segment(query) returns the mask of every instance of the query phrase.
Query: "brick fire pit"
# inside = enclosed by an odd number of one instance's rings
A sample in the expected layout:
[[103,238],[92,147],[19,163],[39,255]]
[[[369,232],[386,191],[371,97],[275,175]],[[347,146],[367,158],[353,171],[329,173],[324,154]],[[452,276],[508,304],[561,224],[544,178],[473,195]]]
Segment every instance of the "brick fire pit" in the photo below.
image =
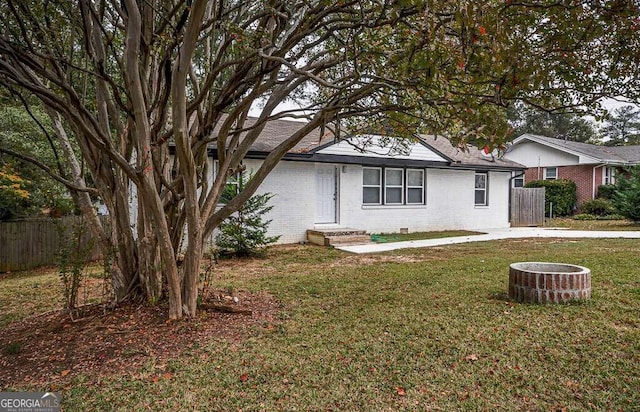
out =
[[510,298],[519,302],[536,303],[565,303],[576,300],[585,300],[591,298],[591,273],[589,269],[581,266],[559,263],[533,262],[519,262],[510,265],[509,276],[509,289],[508,293]]

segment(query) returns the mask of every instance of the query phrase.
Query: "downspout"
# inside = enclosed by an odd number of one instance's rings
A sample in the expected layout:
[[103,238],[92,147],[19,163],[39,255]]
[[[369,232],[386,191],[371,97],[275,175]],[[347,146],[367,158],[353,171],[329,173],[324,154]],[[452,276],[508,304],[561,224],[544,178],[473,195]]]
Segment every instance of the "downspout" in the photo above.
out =
[[596,197],[596,169],[606,166],[606,164],[602,164],[595,166],[592,170],[592,199],[595,199]]
[[520,174],[513,175],[509,180],[509,184],[508,188],[509,192],[508,199],[508,222],[511,223],[512,219],[511,205],[512,203],[512,189],[513,181],[514,179],[522,176],[525,175],[525,171],[521,171]]

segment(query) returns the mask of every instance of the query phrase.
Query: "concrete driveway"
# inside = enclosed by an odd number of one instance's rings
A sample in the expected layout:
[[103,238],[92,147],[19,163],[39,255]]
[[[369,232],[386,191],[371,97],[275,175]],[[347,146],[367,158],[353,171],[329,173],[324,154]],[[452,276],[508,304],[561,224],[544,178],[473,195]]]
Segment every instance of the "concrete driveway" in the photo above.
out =
[[534,238],[538,237],[545,238],[627,238],[640,239],[640,231],[587,231],[571,230],[559,228],[522,228],[493,229],[483,230],[484,234],[412,241],[397,242],[344,246],[335,246],[336,249],[358,254],[373,253],[378,253],[400,249],[429,247],[462,243],[517,238]]

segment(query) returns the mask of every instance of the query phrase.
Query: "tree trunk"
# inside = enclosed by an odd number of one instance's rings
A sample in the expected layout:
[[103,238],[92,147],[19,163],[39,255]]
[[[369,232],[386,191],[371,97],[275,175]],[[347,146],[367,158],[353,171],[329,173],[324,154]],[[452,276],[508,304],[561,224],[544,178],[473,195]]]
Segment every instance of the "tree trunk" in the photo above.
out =
[[135,242],[131,228],[130,215],[127,192],[122,193],[116,193],[112,194],[113,202],[106,202],[110,215],[111,221],[112,241],[114,246],[112,250],[103,253],[113,253],[113,262],[112,269],[114,293],[118,302],[124,300],[134,288],[137,279],[138,265]]
[[[144,173],[139,182],[138,195],[142,197],[140,204],[143,208],[145,226],[152,228],[157,240],[157,249],[160,255],[161,267],[157,269],[166,275],[169,303],[169,319],[179,319],[182,315],[182,299],[180,278],[176,258],[176,253],[173,248],[171,240],[171,235],[159,195],[155,189],[153,178],[150,173]],[[152,250],[145,250],[149,257],[153,256]],[[152,242],[148,247],[153,250],[156,247],[149,247],[155,242]],[[139,248],[144,247],[139,244]]]
[[173,133],[180,172],[184,186],[186,219],[187,225],[187,246],[183,271],[182,294],[184,305],[184,313],[190,316],[195,316],[197,307],[197,286],[202,255],[203,225],[201,218],[200,204],[198,200],[198,177],[194,155],[189,137],[189,125],[187,119],[187,85],[186,80],[191,68],[193,54],[196,47],[204,14],[207,8],[207,2],[200,1],[193,4],[185,27],[182,46],[179,51],[173,67],[173,83],[171,84]]
[[203,247],[202,227],[199,223],[195,228],[189,227],[188,240],[188,244],[183,265],[183,284],[182,286],[183,300],[185,306],[184,310],[185,314],[192,317],[196,315],[198,292],[198,284]]
[[[134,258],[130,253],[130,249],[127,245],[132,245],[131,239],[126,239],[126,235],[120,236],[122,232],[118,229],[123,226],[116,221],[111,223],[111,235],[100,221],[93,207],[89,194],[85,191],[78,191],[74,193],[75,201],[89,227],[101,250],[105,260],[109,262],[114,293],[117,301],[124,299],[127,295],[132,284],[132,277],[135,272]],[[48,108],[48,114],[52,120],[53,126],[71,171],[74,184],[82,189],[87,187],[80,164],[76,157],[69,139],[58,114]],[[111,216],[123,216],[116,211],[115,206],[116,201],[111,208]],[[114,244],[119,246],[118,253],[114,253]]]
[[141,203],[139,198],[138,203],[139,212],[138,219],[138,261],[140,281],[140,285],[145,298],[150,304],[156,304],[162,298],[162,279],[161,262],[158,244],[153,232],[152,227],[148,224],[151,220],[146,218],[146,212]]

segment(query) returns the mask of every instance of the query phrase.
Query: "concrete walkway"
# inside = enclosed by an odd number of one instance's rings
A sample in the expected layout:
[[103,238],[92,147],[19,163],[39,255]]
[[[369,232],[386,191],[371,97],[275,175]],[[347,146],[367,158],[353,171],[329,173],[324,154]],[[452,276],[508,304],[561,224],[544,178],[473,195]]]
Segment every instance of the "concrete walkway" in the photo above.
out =
[[559,228],[507,228],[503,229],[492,229],[482,230],[486,234],[411,241],[365,244],[361,245],[341,246],[335,245],[336,249],[358,254],[373,253],[378,253],[400,249],[429,247],[462,243],[517,238],[534,238],[538,237],[545,238],[627,238],[640,239],[640,231],[587,231],[571,230]]

